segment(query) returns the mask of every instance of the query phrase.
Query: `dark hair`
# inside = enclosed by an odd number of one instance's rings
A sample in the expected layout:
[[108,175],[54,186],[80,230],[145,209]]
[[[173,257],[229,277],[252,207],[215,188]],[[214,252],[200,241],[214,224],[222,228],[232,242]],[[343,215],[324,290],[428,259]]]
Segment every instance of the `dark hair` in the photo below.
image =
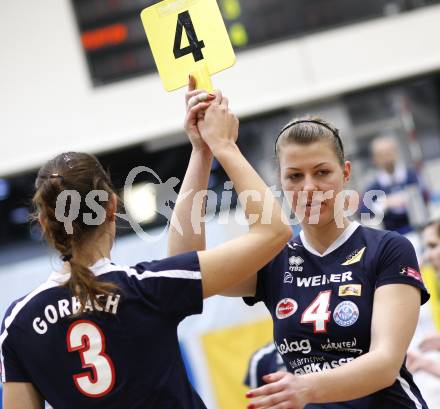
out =
[[[103,306],[104,300],[98,295],[108,295],[114,293],[116,288],[113,284],[99,281],[88,267],[84,265],[76,259],[75,248],[82,244],[100,226],[85,224],[82,216],[90,211],[85,202],[85,198],[91,190],[100,190],[108,193],[108,200],[100,201],[101,205],[107,208],[108,202],[115,192],[109,177],[95,156],[83,153],[68,152],[59,155],[47,162],[39,171],[35,183],[36,192],[33,198],[33,203],[36,209],[34,217],[42,216],[45,223],[44,228],[45,237],[49,244],[61,253],[62,260],[70,262],[71,272],[70,278],[65,284],[79,300],[81,305],[78,313],[82,313],[87,302]],[[66,190],[73,190],[79,193],[81,198],[78,217],[72,221],[72,234],[69,234],[63,222],[58,220],[56,216],[56,206],[59,195]],[[66,201],[66,207],[72,206],[72,199],[70,202]]]
[[340,163],[343,167],[345,160],[343,144],[339,134],[339,130],[326,121],[318,117],[309,116],[301,118],[295,119],[290,122],[283,127],[278,136],[275,143],[275,152],[277,159],[280,151],[280,145],[288,143],[294,143],[302,145],[307,145],[322,140],[329,140]]

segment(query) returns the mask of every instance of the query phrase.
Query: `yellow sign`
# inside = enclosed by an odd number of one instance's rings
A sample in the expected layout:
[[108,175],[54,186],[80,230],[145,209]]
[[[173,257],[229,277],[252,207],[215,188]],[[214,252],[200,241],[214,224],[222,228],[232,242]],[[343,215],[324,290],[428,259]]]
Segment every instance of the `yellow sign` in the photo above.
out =
[[440,281],[436,274],[435,270],[430,266],[422,266],[421,273],[422,273],[423,281],[427,289],[431,296],[429,303],[430,303],[435,326],[438,331],[440,331]]
[[218,409],[230,409],[243,408],[250,403],[245,397],[245,393],[250,389],[244,385],[245,376],[247,372],[249,361],[255,351],[272,340],[273,326],[271,318],[259,321],[248,323],[224,329],[217,330],[204,335],[202,339],[202,343],[206,358],[214,393],[217,399],[217,405]]
[[362,285],[360,284],[347,284],[349,285],[345,285],[339,286],[339,291],[338,295],[341,296],[361,296]]
[[235,55],[216,0],[165,0],[143,10],[140,16],[162,81],[166,90],[171,91],[187,85],[189,74],[193,74],[196,78],[198,88],[204,88],[211,92],[210,75],[231,67],[235,62]]

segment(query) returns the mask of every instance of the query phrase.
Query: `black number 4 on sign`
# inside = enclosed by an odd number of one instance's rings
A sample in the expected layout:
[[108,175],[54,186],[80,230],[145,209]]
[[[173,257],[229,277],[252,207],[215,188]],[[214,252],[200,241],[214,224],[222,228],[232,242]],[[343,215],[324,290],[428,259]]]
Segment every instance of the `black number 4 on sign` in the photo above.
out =
[[[194,28],[189,11],[184,11],[186,12],[179,13],[177,21],[173,52],[176,59],[177,59],[189,54],[192,54],[195,61],[196,62],[204,59],[203,55],[202,50],[205,46],[204,42],[198,40],[197,35]],[[188,39],[189,45],[181,49],[183,31],[183,27],[185,29],[186,35]]]

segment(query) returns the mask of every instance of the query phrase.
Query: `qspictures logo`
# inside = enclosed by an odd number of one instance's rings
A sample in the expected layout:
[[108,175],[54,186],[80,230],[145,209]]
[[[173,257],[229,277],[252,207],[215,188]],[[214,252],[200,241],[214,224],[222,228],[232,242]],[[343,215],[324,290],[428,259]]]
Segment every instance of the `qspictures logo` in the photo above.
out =
[[[117,217],[128,222],[135,233],[143,240],[148,242],[161,240],[167,232],[170,227],[179,234],[183,236],[182,221],[173,211],[175,205],[191,196],[190,211],[186,213],[185,227],[189,221],[195,235],[200,234],[203,224],[215,218],[215,213],[205,214],[206,201],[216,204],[220,203],[220,216],[217,221],[218,224],[229,224],[231,219],[229,215],[233,216],[234,222],[240,225],[251,225],[257,222],[264,224],[271,224],[272,212],[276,197],[280,200],[285,215],[283,222],[291,226],[303,223],[314,224],[320,223],[320,205],[313,205],[314,213],[309,219],[305,215],[305,209],[310,193],[313,202],[319,204],[319,200],[334,200],[334,216],[337,226],[344,227],[344,220],[357,213],[360,200],[360,196],[358,192],[351,190],[344,190],[335,195],[333,191],[321,192],[282,192],[272,185],[263,195],[260,191],[248,190],[243,191],[238,194],[238,200],[243,208],[248,201],[259,201],[263,203],[262,215],[251,214],[244,218],[241,208],[232,206],[232,192],[233,184],[229,181],[225,182],[223,191],[219,194],[211,190],[203,190],[195,192],[191,190],[178,194],[176,190],[180,182],[179,178],[173,177],[163,181],[153,169],[144,166],[140,166],[131,170],[125,182],[123,190],[124,196],[129,195],[132,190],[138,176],[142,173],[147,174],[147,179],[157,181],[157,183],[148,182],[144,185],[153,185],[157,202],[154,212],[166,219],[166,223],[161,229],[158,234],[152,235],[143,230],[141,223],[135,221],[129,213],[116,213]],[[84,197],[75,190],[64,190],[57,197],[55,213],[56,219],[63,224],[67,234],[73,234],[73,222],[78,218],[82,218],[83,223],[90,226],[98,226],[106,221],[106,210],[103,204],[109,200],[108,192],[101,190],[92,190]],[[381,191],[370,191],[362,196],[365,205],[371,212],[361,214],[361,221],[373,225],[378,225],[382,222],[384,214],[379,212],[373,204],[378,201],[385,200],[386,194]],[[293,272],[299,272],[303,269],[301,257],[292,256],[289,260],[289,270]],[[363,255],[363,248],[358,254],[352,255],[351,259],[346,261],[347,265],[357,262]],[[296,195],[297,208],[291,208]],[[84,203],[89,212],[80,211]]]

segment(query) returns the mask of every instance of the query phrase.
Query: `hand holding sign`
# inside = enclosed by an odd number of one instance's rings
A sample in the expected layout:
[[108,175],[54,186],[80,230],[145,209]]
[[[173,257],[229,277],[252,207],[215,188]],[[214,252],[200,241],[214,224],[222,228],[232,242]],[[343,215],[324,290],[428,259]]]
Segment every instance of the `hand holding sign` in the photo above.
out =
[[209,151],[208,147],[201,137],[198,127],[198,121],[204,118],[205,112],[216,96],[215,94],[209,94],[205,91],[195,89],[196,85],[195,78],[191,75],[189,79],[188,90],[185,97],[186,107],[186,117],[184,123],[184,127],[192,145],[194,150],[204,150]]
[[209,76],[230,67],[235,63],[235,55],[216,0],[166,0],[142,10],[141,17],[159,73],[165,88],[170,91],[180,88],[188,83],[188,75],[193,74],[197,81],[197,87],[210,91],[213,89]]

